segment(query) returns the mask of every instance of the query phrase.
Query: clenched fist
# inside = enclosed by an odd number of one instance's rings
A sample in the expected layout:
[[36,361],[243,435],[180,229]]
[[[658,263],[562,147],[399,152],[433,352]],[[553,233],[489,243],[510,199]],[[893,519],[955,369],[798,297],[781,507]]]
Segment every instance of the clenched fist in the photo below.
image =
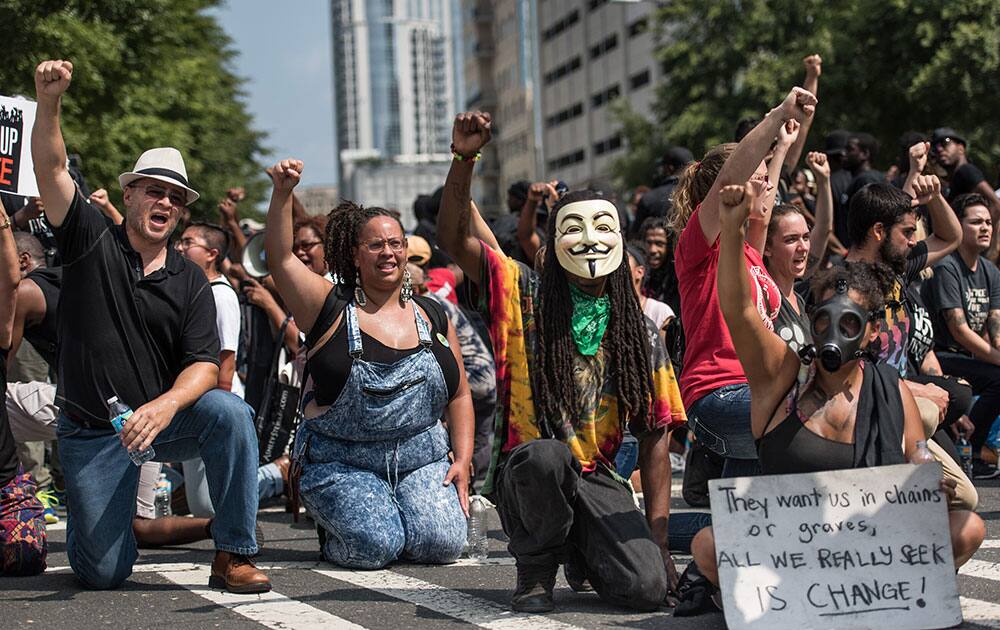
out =
[[780,106],[783,120],[794,119],[800,123],[813,115],[816,106],[818,102],[817,98],[810,92],[800,87],[794,87],[788,94]]
[[805,57],[803,60],[803,64],[807,75],[818,78],[821,74],[822,70],[822,59],[819,54],[813,54]]
[[822,152],[810,152],[807,156],[806,161],[808,166],[818,181],[824,181],[829,180],[831,172],[829,163],[828,163],[826,154]]
[[915,198],[912,203],[914,207],[920,205],[925,205],[931,201],[935,197],[941,196],[941,184],[939,178],[935,175],[918,175],[914,180],[913,187]]
[[491,114],[484,112],[462,112],[456,116],[453,127],[452,140],[454,151],[464,156],[470,156],[480,151],[489,141],[491,137]]
[[71,62],[62,60],[50,60],[41,62],[37,67],[35,74],[36,96],[38,100],[59,98],[68,88],[72,78],[73,66]]
[[741,229],[748,217],[756,195],[755,186],[751,182],[744,185],[728,185],[719,190],[720,210],[720,219],[723,230]]
[[930,142],[919,142],[909,147],[909,162],[910,172],[915,173],[922,173],[926,165],[930,151]]
[[291,159],[285,159],[276,164],[267,171],[272,179],[275,191],[289,192],[299,183],[304,164],[301,160]]

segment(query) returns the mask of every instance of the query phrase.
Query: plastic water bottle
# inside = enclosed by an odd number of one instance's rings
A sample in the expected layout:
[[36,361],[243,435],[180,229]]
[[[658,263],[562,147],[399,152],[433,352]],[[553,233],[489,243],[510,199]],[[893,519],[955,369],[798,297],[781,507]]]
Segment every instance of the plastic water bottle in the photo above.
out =
[[960,458],[962,468],[968,478],[972,480],[972,447],[966,436],[965,431],[959,433],[959,438],[956,445]]
[[920,464],[931,463],[936,461],[927,446],[927,442],[924,440],[918,440],[916,443],[916,449],[909,459],[911,464]]
[[[107,404],[109,409],[109,419],[117,434],[124,430],[124,425],[133,414],[132,410],[115,396],[107,400]],[[141,466],[145,463],[153,459],[155,455],[154,448],[150,447],[140,452],[129,450],[128,454],[134,465]]]
[[161,473],[154,492],[154,508],[155,518],[161,518],[168,517],[172,515],[171,501],[172,497],[172,486],[165,473]]
[[467,540],[468,554],[471,559],[481,562],[488,558],[488,521],[487,517],[490,504],[485,498],[479,495],[475,495],[470,498],[469,505],[468,536]]

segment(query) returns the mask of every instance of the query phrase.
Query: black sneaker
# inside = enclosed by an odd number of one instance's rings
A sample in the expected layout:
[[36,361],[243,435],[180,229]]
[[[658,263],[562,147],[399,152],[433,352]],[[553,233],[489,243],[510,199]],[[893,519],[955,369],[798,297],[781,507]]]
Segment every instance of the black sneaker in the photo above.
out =
[[976,480],[983,480],[994,479],[1000,477],[1000,469],[993,465],[979,459],[975,459],[973,462],[972,478]]
[[534,564],[517,562],[516,566],[517,574],[517,585],[516,590],[512,597],[511,606],[515,612],[536,613],[550,612],[554,607],[552,598],[558,563],[553,561],[542,564]]
[[696,616],[708,612],[721,611],[721,597],[715,597],[719,594],[719,589],[700,573],[696,564],[692,560],[678,581],[677,591],[678,603],[674,608],[673,617],[680,617]]

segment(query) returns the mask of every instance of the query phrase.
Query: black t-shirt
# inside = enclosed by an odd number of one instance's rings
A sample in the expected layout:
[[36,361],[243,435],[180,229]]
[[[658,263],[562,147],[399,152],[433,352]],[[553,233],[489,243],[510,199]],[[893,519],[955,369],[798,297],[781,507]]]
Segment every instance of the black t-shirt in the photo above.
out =
[[55,230],[63,260],[64,281],[58,309],[59,367],[59,404],[68,417],[95,423],[107,423],[106,399],[116,395],[134,410],[168,390],[183,369],[196,362],[218,363],[219,347],[214,296],[204,272],[169,246],[164,267],[144,277],[142,259],[129,243],[124,225],[115,225],[77,194],[62,225]]
[[635,218],[629,230],[630,238],[641,238],[640,230],[644,221],[651,217],[666,217],[670,215],[672,210],[672,196],[679,179],[675,176],[671,176],[661,185],[646,192],[640,199],[637,205]]
[[947,197],[949,201],[962,194],[974,192],[979,183],[986,179],[980,169],[973,164],[967,162],[958,168],[952,175],[949,181],[949,185]]
[[911,316],[905,297],[905,289],[912,284],[927,265],[928,249],[925,241],[919,241],[908,254],[905,272],[898,277],[891,293],[887,298],[886,307],[880,322],[880,332],[872,344],[872,348],[879,360],[896,368],[902,378],[906,378],[908,371],[908,348],[911,330]]
[[945,258],[934,267],[934,276],[926,284],[925,299],[933,315],[936,349],[972,355],[953,338],[944,321],[942,313],[950,309],[961,308],[970,329],[977,335],[983,335],[990,310],[1000,309],[1000,270],[983,257],[979,258],[975,271],[970,270],[957,250]]
[[25,276],[34,282],[43,294],[46,310],[44,318],[38,324],[24,328],[24,339],[30,342],[51,368],[55,369],[57,365],[58,317],[58,305],[62,282],[62,267],[36,269]]
[[[345,318],[341,318],[337,329],[332,336],[308,361],[308,370],[315,384],[315,400],[318,405],[331,405],[336,401],[347,382],[352,366]],[[444,309],[432,299],[414,295],[414,302],[421,307],[430,320],[431,350],[442,371],[448,391],[449,400],[457,393],[460,376],[458,364],[450,348],[439,341],[443,338],[447,340],[448,319]],[[307,345],[311,347],[316,344],[346,307],[348,302],[335,286],[328,294],[315,326],[307,337]],[[397,349],[386,346],[362,330],[362,357],[364,361],[386,364],[392,364],[423,349],[420,345],[409,349]]]
[[911,323],[908,347],[908,374],[915,375],[920,374],[920,367],[927,355],[934,348],[934,326],[931,314],[927,309],[920,288],[920,282],[913,282],[905,288],[906,303]]
[[[6,409],[6,405],[0,405],[0,487],[4,486],[16,476],[19,464],[15,442],[10,427]],[[6,369],[6,362],[9,349],[0,349],[0,382],[3,386],[4,398],[6,395],[7,374]]]
[[834,234],[846,248],[850,245],[848,234],[848,213],[849,191],[853,178],[852,174],[844,168],[831,173],[830,182],[833,202],[834,218]]
[[870,169],[860,173],[852,179],[847,191],[848,197],[848,204],[850,198],[862,188],[873,183],[884,182],[885,178],[884,174],[874,169]]

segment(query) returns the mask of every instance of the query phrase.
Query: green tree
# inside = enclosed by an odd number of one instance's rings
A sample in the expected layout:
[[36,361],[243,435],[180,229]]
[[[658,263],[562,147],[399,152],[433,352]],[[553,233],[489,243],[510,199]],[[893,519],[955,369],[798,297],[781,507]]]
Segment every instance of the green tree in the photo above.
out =
[[[714,144],[731,140],[739,118],[760,117],[803,78],[802,57],[816,51],[824,60],[819,92],[820,103],[807,147],[820,147],[824,134],[839,127],[875,134],[883,147],[877,163],[886,168],[898,153],[898,137],[907,130],[929,131],[938,126],[952,126],[967,136],[972,159],[990,175],[1000,160],[1000,119],[995,114],[994,100],[1000,92],[1000,0],[845,0],[837,3],[824,0],[673,0],[657,9],[658,60],[665,72],[654,107],[655,133],[648,136],[628,134],[631,152],[648,143],[685,145],[698,155]],[[615,173],[623,181],[629,171],[619,162]]]
[[104,187],[120,200],[117,174],[131,169],[141,152],[155,146],[175,146],[183,153],[190,182],[203,196],[191,209],[196,217],[214,217],[216,203],[231,186],[246,186],[250,203],[261,199],[267,184],[256,159],[263,155],[263,134],[253,130],[241,87],[242,79],[233,74],[231,41],[207,10],[219,5],[221,0],[118,0],[57,2],[50,0],[0,0],[0,41],[4,41],[7,54],[0,71],[0,93],[34,97],[34,67],[43,59],[60,58],[74,62],[74,80],[64,99],[63,130],[69,152],[81,154],[85,177],[93,187]]

